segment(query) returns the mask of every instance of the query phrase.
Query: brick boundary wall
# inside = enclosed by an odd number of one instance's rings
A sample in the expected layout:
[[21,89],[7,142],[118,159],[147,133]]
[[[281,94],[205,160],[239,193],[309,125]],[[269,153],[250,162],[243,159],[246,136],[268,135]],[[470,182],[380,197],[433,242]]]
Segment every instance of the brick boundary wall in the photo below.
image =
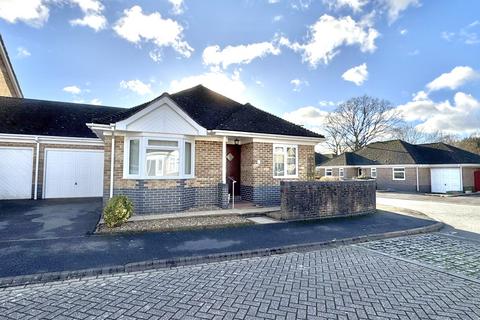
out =
[[366,180],[362,181],[339,181],[331,182],[309,181],[281,181],[281,218],[285,220],[307,219],[361,215],[375,212],[376,208],[376,182],[373,180]]

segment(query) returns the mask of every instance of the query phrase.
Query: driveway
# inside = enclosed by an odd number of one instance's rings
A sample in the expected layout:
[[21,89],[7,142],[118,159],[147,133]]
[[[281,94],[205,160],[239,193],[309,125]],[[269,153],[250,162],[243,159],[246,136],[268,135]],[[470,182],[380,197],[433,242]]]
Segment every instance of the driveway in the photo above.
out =
[[0,242],[22,240],[67,238],[84,236],[88,233],[93,231],[100,216],[102,208],[102,200],[99,198],[87,198],[89,199],[47,200],[42,200],[0,201]]
[[395,193],[377,193],[377,204],[404,208],[421,212],[435,220],[443,222],[457,229],[480,234],[480,196],[473,195],[471,196],[447,197],[441,197],[430,195]]

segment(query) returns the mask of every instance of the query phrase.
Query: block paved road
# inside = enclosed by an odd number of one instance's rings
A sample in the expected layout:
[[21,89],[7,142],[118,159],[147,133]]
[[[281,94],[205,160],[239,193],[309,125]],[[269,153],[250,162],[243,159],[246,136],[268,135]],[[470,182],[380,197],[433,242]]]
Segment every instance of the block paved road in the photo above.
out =
[[0,315],[7,319],[100,319],[157,319],[161,318],[186,319],[364,319],[480,319],[480,281],[470,280],[356,246],[345,246],[315,251],[294,253],[268,257],[247,259],[168,269],[46,284],[4,289],[0,290]]

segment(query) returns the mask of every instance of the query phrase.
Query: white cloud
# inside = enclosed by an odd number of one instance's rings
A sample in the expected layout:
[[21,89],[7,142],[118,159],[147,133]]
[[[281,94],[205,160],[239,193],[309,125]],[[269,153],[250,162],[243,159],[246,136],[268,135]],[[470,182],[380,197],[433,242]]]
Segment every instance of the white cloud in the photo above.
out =
[[480,75],[478,72],[467,66],[457,66],[447,73],[444,73],[426,85],[429,91],[434,91],[443,89],[448,88],[454,90],[458,88],[468,82],[477,79]]
[[184,12],[185,8],[184,0],[168,0],[172,6],[172,13],[175,14],[181,14]]
[[283,20],[284,16],[283,18],[283,15],[278,15],[274,16],[273,20],[274,22],[278,22],[282,20]]
[[361,52],[371,52],[376,51],[375,40],[379,35],[377,30],[368,26],[368,23],[364,21],[357,22],[349,16],[346,17],[336,18],[329,15],[322,15],[316,23],[309,27],[309,38],[307,42],[303,44],[295,43],[291,43],[285,38],[280,38],[280,43],[288,46],[294,50],[302,52],[303,61],[308,62],[312,67],[316,67],[321,62],[327,64],[339,53],[342,46],[348,46],[359,45]]
[[152,92],[150,84],[145,83],[140,80],[136,79],[134,80],[129,80],[127,81],[123,80],[120,82],[120,86],[122,89],[126,89],[143,96],[152,94]]
[[26,48],[22,47],[18,47],[17,50],[17,57],[20,58],[25,58],[31,56],[31,54]]
[[158,49],[165,47],[171,47],[180,54],[185,57],[190,57],[194,50],[187,42],[183,40],[183,27],[176,21],[169,19],[163,19],[158,11],[150,14],[143,14],[141,6],[133,6],[132,8],[124,10],[124,15],[118,20],[113,28],[117,34],[128,41],[139,45],[142,41],[151,42],[156,45]]
[[87,26],[97,31],[105,29],[107,25],[107,21],[105,17],[102,13],[104,9],[103,4],[98,0],[70,0],[72,4],[78,5],[82,11],[86,15],[81,19],[75,19],[70,21],[71,26]]
[[411,6],[420,6],[420,1],[418,0],[380,0],[383,4],[387,11],[390,23],[392,23],[399,18],[400,14]]
[[271,4],[275,4],[280,2],[280,0],[268,0],[268,3]]
[[402,29],[398,32],[402,35],[406,35],[408,32],[408,30],[406,29]]
[[72,85],[73,86],[68,86],[63,88],[63,91],[76,95],[81,93],[82,91],[78,86]]
[[416,50],[409,51],[407,54],[410,56],[415,56],[421,53],[420,52],[418,49],[414,49]]
[[362,85],[368,78],[368,72],[366,63],[364,63],[360,65],[352,68],[343,73],[342,77],[345,81],[349,81],[354,83],[358,86]]
[[326,100],[321,100],[320,102],[319,100],[319,105],[323,107],[329,106],[327,107],[333,107],[338,105],[342,102],[338,102]]
[[101,105],[102,103],[102,101],[100,99],[96,98],[92,99],[90,102],[90,104],[95,105]]
[[210,46],[204,49],[202,56],[204,65],[208,65],[217,66],[221,65],[224,69],[233,64],[248,64],[257,58],[262,58],[268,55],[277,55],[281,53],[280,49],[270,42],[262,42],[245,45],[228,46],[221,50],[218,45]]
[[441,37],[447,41],[451,41],[455,35],[455,33],[454,32],[450,32],[444,31],[441,33]]
[[201,84],[223,95],[240,102],[247,102],[246,95],[246,87],[240,78],[240,71],[236,70],[231,74],[229,74],[216,70],[210,70],[210,71],[202,74],[189,76],[183,78],[179,80],[175,80],[170,83],[169,92],[174,92],[182,90]]
[[336,9],[336,10],[341,9],[345,7],[350,8],[355,12],[359,12],[362,11],[362,7],[366,5],[368,2],[368,0],[323,0],[323,3],[329,6],[329,8]]
[[416,126],[417,129],[428,133],[433,133],[439,131],[450,134],[469,134],[478,131],[478,123],[480,123],[480,102],[471,95],[461,92],[457,92],[454,97],[453,104],[449,101],[436,102],[425,96],[418,99],[399,106],[396,109],[405,121],[420,121],[421,123]]
[[283,114],[283,118],[286,120],[305,127],[309,129],[317,132],[321,132],[323,127],[326,123],[327,117],[329,113],[318,108],[313,106],[305,106],[307,107],[302,107],[291,112],[287,112]]
[[0,3],[0,17],[10,23],[16,23],[17,21],[21,21],[32,26],[37,27],[41,27],[48,20],[49,14],[49,9],[46,5],[44,0],[22,0],[21,2],[17,0],[2,0]]
[[293,85],[293,91],[298,92],[300,92],[304,86],[309,86],[309,82],[306,80],[296,79],[294,79],[289,82]]

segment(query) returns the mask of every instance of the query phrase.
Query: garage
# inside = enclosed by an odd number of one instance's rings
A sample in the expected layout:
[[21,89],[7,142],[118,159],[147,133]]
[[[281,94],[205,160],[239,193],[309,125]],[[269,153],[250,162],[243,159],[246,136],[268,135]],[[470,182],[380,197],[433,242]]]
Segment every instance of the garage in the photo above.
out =
[[462,181],[461,172],[460,168],[431,168],[431,191],[434,193],[446,193],[450,191],[463,191],[462,185]]
[[25,147],[0,147],[0,200],[13,199],[30,199],[32,195],[33,158],[33,148]]
[[99,197],[103,196],[103,164],[104,154],[102,150],[56,149],[45,149],[44,198],[70,198],[93,197]]

